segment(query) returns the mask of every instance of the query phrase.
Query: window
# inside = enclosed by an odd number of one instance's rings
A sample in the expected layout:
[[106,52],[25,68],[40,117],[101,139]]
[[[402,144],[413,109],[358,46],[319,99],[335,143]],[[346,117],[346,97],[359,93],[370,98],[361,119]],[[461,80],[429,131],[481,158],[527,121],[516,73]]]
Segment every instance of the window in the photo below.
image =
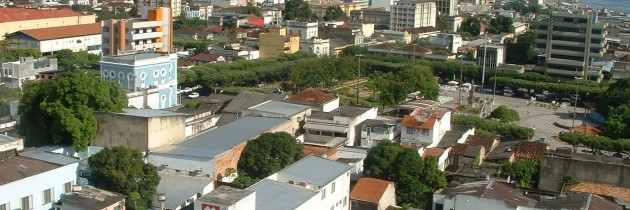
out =
[[331,188],[331,193],[334,193],[335,191],[336,184],[335,186],[335,184],[337,183],[333,182]]
[[72,191],[72,182],[68,182],[68,183],[63,184],[63,193],[67,193]]
[[322,200],[325,199],[326,195],[326,189],[324,189],[326,188],[322,189],[321,193],[322,191],[321,198]]
[[330,207],[330,210],[334,210],[334,205]]
[[107,70],[103,70],[103,76],[104,78],[108,78],[108,71]]
[[52,188],[42,191],[42,202],[43,204],[47,204],[51,202],[52,202],[53,198],[53,188]]
[[161,72],[162,80],[162,84],[164,84],[166,80],[166,73],[165,69],[162,69]]
[[31,209],[33,208],[32,203],[32,195],[31,195],[24,197],[20,199],[21,207],[22,210],[26,210]]
[[116,75],[114,71],[110,71],[110,77],[113,79],[115,79]]
[[425,129],[420,130],[422,131],[422,136],[429,136],[429,130]]
[[412,128],[407,128],[406,131],[407,129],[407,134],[413,134],[417,132],[416,130],[418,129]]
[[346,200],[348,200],[347,195],[345,198],[344,196],[343,203],[344,208],[346,206],[348,201]]
[[5,204],[0,205],[0,210],[9,210],[10,208],[9,203],[5,203]]

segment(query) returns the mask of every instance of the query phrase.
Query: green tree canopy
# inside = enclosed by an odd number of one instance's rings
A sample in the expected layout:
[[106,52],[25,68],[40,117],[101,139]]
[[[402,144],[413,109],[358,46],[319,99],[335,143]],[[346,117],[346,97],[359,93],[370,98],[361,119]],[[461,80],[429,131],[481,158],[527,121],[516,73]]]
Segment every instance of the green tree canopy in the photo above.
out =
[[371,149],[365,160],[365,170],[368,176],[392,181],[396,183],[396,191],[397,203],[402,204],[410,204],[415,207],[423,207],[431,201],[426,199],[436,190],[445,187],[447,183],[445,173],[439,170],[437,166],[437,158],[429,157],[424,161],[417,151],[405,148],[400,145],[392,143],[388,141],[384,141]]
[[263,18],[262,10],[258,7],[255,5],[253,1],[248,1],[246,7],[245,5],[245,10],[247,14],[253,14],[261,18]]
[[499,34],[503,32],[507,32],[512,33],[514,32],[513,19],[510,17],[500,15],[496,18],[491,19],[490,24],[489,32],[495,34]]
[[322,18],[326,21],[337,20],[345,16],[345,15],[342,9],[339,5],[335,5],[328,8],[327,9],[325,16]]
[[462,22],[461,28],[463,32],[467,32],[471,34],[473,36],[479,36],[480,34],[481,26],[481,22],[479,19],[479,18],[473,16],[468,18]]
[[186,12],[182,11],[180,15],[176,17],[174,21],[173,22],[173,27],[174,29],[187,28],[206,28],[207,24],[205,20],[199,19],[190,19],[186,17]]
[[310,8],[309,3],[303,0],[289,0],[285,2],[285,8],[283,11],[285,20],[292,20],[300,18],[313,18],[316,16],[315,15]]
[[514,10],[522,14],[533,13],[540,13],[542,10],[542,6],[537,4],[529,4],[524,0],[511,0],[513,1],[509,1],[504,4],[503,9],[510,10]]
[[491,112],[490,117],[496,119],[500,120],[502,122],[513,122],[518,121],[520,120],[518,112],[512,109],[511,109],[504,105],[501,105]]
[[75,70],[60,76],[54,80],[40,81],[30,83],[25,86],[23,96],[20,101],[19,110],[21,125],[19,129],[20,133],[25,136],[25,145],[32,146],[45,145],[50,143],[72,145],[79,151],[85,150],[96,134],[97,124],[94,114],[95,111],[104,112],[120,112],[128,103],[124,92],[119,84],[101,81],[97,76],[81,71]]
[[108,7],[107,7],[102,6],[100,11],[96,12],[96,17],[97,15],[96,21],[98,22],[106,20],[115,19],[127,19],[131,16],[126,12],[124,7],[114,7],[113,10],[115,11],[110,11]]
[[76,52],[66,49],[60,50],[54,53],[53,57],[57,58],[58,65],[60,69],[67,70],[71,70],[90,66],[99,64],[100,56],[91,54],[84,51]]
[[367,52],[367,48],[355,45],[351,45],[343,49],[343,52],[342,52],[344,56],[354,56],[360,54],[366,54]]
[[[597,103],[597,111],[604,116],[608,116],[610,112],[612,107],[620,106],[626,104],[630,104],[630,78],[623,78],[611,84],[604,94],[599,94],[596,101]],[[584,92],[582,86],[580,92]],[[591,94],[594,92],[590,92]]]
[[19,89],[12,88],[9,88],[3,85],[0,85],[0,117],[2,117],[10,114],[9,112],[10,108],[9,108],[11,100],[12,101],[20,100],[21,94]]
[[91,171],[91,175],[89,180],[94,186],[126,195],[127,197],[126,207],[132,209],[149,209],[153,198],[157,193],[157,188],[160,178],[155,167],[148,163],[144,163],[142,155],[138,150],[119,146],[111,148],[105,148],[98,153],[91,156],[88,160]]
[[260,180],[284,168],[302,158],[303,154],[302,146],[296,139],[286,132],[277,132],[275,133],[267,133],[263,134],[258,138],[254,140],[250,140],[241,155],[238,164],[239,173],[244,173],[253,179]]
[[519,35],[516,43],[507,43],[506,46],[507,53],[506,54],[506,59],[508,63],[519,64],[535,64],[537,60],[537,56],[538,54],[535,50],[535,40],[537,36],[537,33],[534,29],[523,34]]
[[630,104],[625,104],[615,107],[611,107],[608,116],[605,121],[602,125],[603,132],[611,138],[615,139],[626,138],[630,139]]
[[461,115],[453,115],[451,121],[452,124],[468,126],[473,127],[477,130],[483,130],[483,132],[487,134],[491,134],[495,136],[500,136],[506,139],[513,140],[527,140],[533,138],[534,134],[534,130],[530,128],[520,126],[512,123],[508,123],[498,122],[494,120],[488,119],[484,119],[477,116]]
[[611,139],[607,137],[603,136],[589,135],[585,135],[579,132],[566,132],[559,135],[559,139],[575,147],[579,145],[582,145],[590,149],[594,155],[598,152],[602,150],[618,152],[626,152],[630,151],[630,139]]
[[528,188],[533,186],[531,182],[536,181],[539,174],[538,161],[518,160],[512,163],[505,161],[502,166],[505,173],[511,176],[515,179],[519,180],[519,186]]
[[436,17],[436,28],[437,28],[442,32],[446,32],[448,28],[449,25],[445,17],[446,16],[441,15]]

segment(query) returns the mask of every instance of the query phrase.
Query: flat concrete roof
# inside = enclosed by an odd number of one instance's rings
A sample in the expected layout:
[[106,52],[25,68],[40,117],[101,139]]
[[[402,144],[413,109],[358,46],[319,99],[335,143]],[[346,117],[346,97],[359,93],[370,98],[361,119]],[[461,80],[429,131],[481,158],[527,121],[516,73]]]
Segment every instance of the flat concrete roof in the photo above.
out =
[[236,203],[246,197],[254,193],[254,191],[243,189],[239,189],[231,187],[225,186],[220,186],[215,190],[197,199],[201,201],[210,202],[216,204],[222,204],[220,205],[230,206]]
[[301,105],[270,100],[254,106],[249,108],[249,110],[253,110],[274,113],[276,113],[284,115],[284,117],[289,117],[293,116],[310,108],[310,106]]
[[132,116],[140,117],[144,117],[148,118],[153,117],[177,116],[185,116],[185,114],[183,113],[178,113],[169,111],[153,109],[140,109],[126,108],[128,109],[123,109],[124,112],[120,113],[115,113],[118,114]]
[[157,53],[153,52],[141,52],[137,53],[124,55],[106,56],[108,57],[115,58],[120,60],[133,61],[148,59],[160,57],[164,56],[168,56],[168,54]]

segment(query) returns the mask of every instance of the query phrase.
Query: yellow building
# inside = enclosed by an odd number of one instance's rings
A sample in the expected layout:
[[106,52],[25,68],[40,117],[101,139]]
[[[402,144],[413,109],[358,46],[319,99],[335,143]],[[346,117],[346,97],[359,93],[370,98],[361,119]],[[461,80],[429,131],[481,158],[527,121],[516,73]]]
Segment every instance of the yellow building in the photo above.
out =
[[96,15],[84,15],[67,9],[51,10],[30,9],[18,8],[0,8],[0,41],[4,39],[3,34],[10,34],[22,30],[46,28],[64,26],[96,23]]
[[289,54],[297,52],[299,49],[299,36],[291,34],[287,35],[286,28],[270,28],[270,31],[267,33],[261,33],[259,37],[259,42],[260,58],[267,58],[279,56],[281,54],[285,53]]

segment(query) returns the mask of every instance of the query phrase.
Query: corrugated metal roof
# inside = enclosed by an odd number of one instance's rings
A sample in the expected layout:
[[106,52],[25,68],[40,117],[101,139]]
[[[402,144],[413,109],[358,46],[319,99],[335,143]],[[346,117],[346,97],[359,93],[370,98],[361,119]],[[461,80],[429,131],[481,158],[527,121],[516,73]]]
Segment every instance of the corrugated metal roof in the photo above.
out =
[[256,191],[256,210],[291,210],[295,209],[317,194],[317,192],[313,191],[297,186],[266,179],[265,179],[246,189]]
[[348,132],[348,128],[343,126],[324,125],[321,124],[307,123],[302,127],[305,129],[321,131],[327,131],[340,133],[344,133]]
[[151,155],[159,155],[163,154],[168,155],[182,156],[182,158],[197,159],[205,159],[207,160],[212,159],[218,155],[226,151],[223,150],[218,150],[205,148],[191,147],[180,146],[170,145],[166,145],[168,146],[161,147],[151,151]]
[[249,110],[253,110],[267,112],[281,114],[285,116],[283,117],[289,117],[293,116],[310,108],[310,106],[307,106],[295,104],[276,101],[275,101],[270,100],[263,103],[254,106],[249,108]]
[[[211,178],[200,176],[191,176],[178,173],[174,172],[164,171],[159,172],[160,180],[159,184],[157,188],[158,193],[165,193],[166,198],[165,205],[165,209],[175,209],[186,202],[189,198],[193,197],[198,193],[202,193],[203,189],[212,184],[213,180]],[[160,206],[160,204],[155,197],[152,202],[152,206]]]
[[27,9],[21,8],[0,8],[0,23],[8,22],[21,21],[41,19],[47,19],[56,18],[77,16],[81,16],[81,14],[68,9],[54,10]]
[[341,163],[333,161],[320,157],[311,155],[303,159],[284,169],[277,173],[278,174],[283,176],[292,178],[298,181],[305,181],[318,186],[323,186],[329,183],[338,177],[349,171],[353,167],[346,164]]
[[37,148],[26,150],[21,151],[20,154],[22,156],[31,158],[47,162],[52,163],[63,165],[67,165],[79,162],[79,159],[77,158],[62,154],[56,153],[50,151],[48,150],[52,148],[46,147],[39,147],[41,148]]
[[182,113],[179,113],[161,110],[153,109],[135,109],[129,108],[127,109],[123,109],[124,113],[116,113],[118,114],[131,116],[144,117],[155,117],[174,116],[186,116]]

